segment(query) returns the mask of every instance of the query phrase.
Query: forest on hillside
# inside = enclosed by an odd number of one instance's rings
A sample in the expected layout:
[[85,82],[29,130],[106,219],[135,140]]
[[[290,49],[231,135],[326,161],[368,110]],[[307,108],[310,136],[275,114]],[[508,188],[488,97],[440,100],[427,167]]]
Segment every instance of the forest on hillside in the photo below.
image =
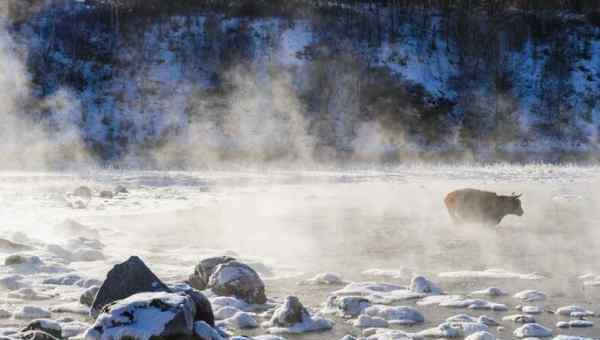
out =
[[197,166],[225,160],[357,160],[394,162],[407,160],[548,161],[598,160],[600,153],[600,2],[591,0],[532,0],[344,1],[88,0],[83,2],[66,0],[31,0],[9,2],[5,9],[11,39],[23,53],[32,97],[46,99],[65,92],[78,109],[63,111],[29,103],[15,111],[60,132],[66,116],[93,157],[109,164],[134,160],[170,166]]

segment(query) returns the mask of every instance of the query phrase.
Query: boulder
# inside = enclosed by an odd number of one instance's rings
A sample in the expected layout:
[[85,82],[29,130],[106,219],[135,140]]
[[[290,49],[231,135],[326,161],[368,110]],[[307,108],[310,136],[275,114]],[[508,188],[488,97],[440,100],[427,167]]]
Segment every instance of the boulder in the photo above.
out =
[[305,308],[297,297],[293,296],[288,296],[285,301],[283,305],[278,308],[274,313],[270,321],[273,326],[288,327],[298,323],[302,323],[304,319],[310,318],[310,314]]
[[422,276],[416,276],[412,278],[410,285],[410,291],[417,293],[422,293],[435,295],[442,294],[442,290],[434,283],[426,278]]
[[53,320],[45,319],[32,320],[27,326],[22,329],[22,332],[33,331],[41,331],[50,335],[56,338],[62,338],[62,330],[61,325],[57,322]]
[[99,195],[101,198],[105,198],[109,199],[113,198],[114,195],[112,191],[106,190],[102,190]]
[[292,296],[288,296],[283,304],[275,310],[269,322],[266,322],[264,326],[269,327],[269,332],[278,334],[281,333],[300,333],[327,330],[333,328],[333,322],[329,320],[318,317],[312,317],[301,303],[297,297]]
[[90,311],[91,316],[95,318],[100,312],[103,307],[115,301],[124,299],[138,293],[149,292],[170,292],[170,290],[145,264],[139,257],[133,256],[123,263],[115,265],[108,273],[106,278],[96,295]]
[[14,254],[5,258],[4,265],[6,266],[25,265],[23,264],[34,265],[38,265],[42,264],[42,262],[39,257],[35,256],[29,256]]
[[369,300],[363,297],[357,296],[333,296],[328,299],[326,308],[327,310],[337,314],[340,316],[353,318],[359,315],[367,308],[371,305]]
[[79,302],[83,305],[91,307],[97,294],[101,287],[97,286],[93,286],[89,288],[88,288],[84,291],[80,297]]
[[230,262],[235,261],[235,258],[228,256],[218,256],[204,259],[195,267],[194,272],[189,278],[189,284],[194,288],[199,290],[203,290],[207,288],[210,277],[218,265]]
[[552,336],[552,330],[539,324],[535,323],[529,323],[517,329],[513,333],[513,335],[518,338],[537,337],[548,337]]
[[73,196],[80,197],[88,200],[91,199],[92,195],[92,191],[89,187],[85,186],[80,186],[73,191]]
[[117,194],[125,194],[129,193],[128,189],[125,186],[121,185],[117,185],[114,190],[114,193]]
[[85,332],[85,339],[89,340],[112,339],[118,339],[126,336],[128,340],[164,339],[191,339],[198,338],[195,334],[195,323],[204,321],[199,319],[197,314],[196,303],[192,297],[183,293],[157,292],[146,292],[137,294],[105,306],[94,324]]
[[218,295],[225,296],[234,296],[250,304],[263,304],[267,302],[264,283],[256,271],[245,264],[235,261],[229,262],[217,265],[210,277],[208,284],[208,288]]

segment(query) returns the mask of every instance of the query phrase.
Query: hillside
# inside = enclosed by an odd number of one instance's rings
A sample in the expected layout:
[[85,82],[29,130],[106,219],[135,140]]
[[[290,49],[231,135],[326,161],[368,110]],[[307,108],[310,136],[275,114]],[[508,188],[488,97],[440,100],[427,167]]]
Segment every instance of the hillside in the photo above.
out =
[[522,2],[432,1],[427,6],[410,1],[350,1],[324,2],[200,1],[146,2],[128,1],[33,1],[35,12],[12,6],[5,13],[7,28],[2,39],[3,84],[11,102],[4,129],[26,133],[10,133],[13,147],[2,150],[13,159],[21,159],[32,138],[21,123],[35,121],[35,139],[61,158],[78,159],[81,154],[107,165],[122,164],[143,166],[200,167],[227,160],[262,161],[369,161],[444,160],[577,161],[600,159],[600,13],[593,1],[555,2]]

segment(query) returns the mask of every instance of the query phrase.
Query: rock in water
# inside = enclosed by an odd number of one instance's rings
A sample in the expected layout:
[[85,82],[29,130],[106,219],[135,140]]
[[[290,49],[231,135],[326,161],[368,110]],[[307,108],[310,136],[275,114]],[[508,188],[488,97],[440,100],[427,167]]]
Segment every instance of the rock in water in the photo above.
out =
[[332,296],[328,298],[326,306],[326,312],[334,313],[342,317],[347,317],[354,318],[358,316],[367,308],[371,305],[370,301],[368,299],[358,296]]
[[286,297],[285,303],[275,311],[271,319],[271,324],[275,326],[288,327],[298,323],[302,323],[305,318],[311,318],[308,312],[297,297],[293,296]]
[[204,259],[195,267],[194,272],[189,278],[189,284],[194,288],[199,290],[203,290],[207,288],[209,281],[210,277],[218,265],[230,262],[235,261],[235,258],[227,256],[218,256]]
[[86,186],[80,186],[73,191],[73,195],[79,197],[89,200],[92,196],[92,192],[90,188]]
[[141,340],[154,339],[198,339],[195,335],[195,324],[202,321],[198,319],[195,300],[184,293],[154,292],[136,294],[124,299],[105,306],[93,326],[85,332],[86,340],[117,339]]
[[114,190],[115,194],[125,194],[129,193],[126,187],[122,185],[117,185]]
[[62,338],[62,330],[61,325],[57,322],[53,320],[45,319],[39,319],[30,322],[27,326],[23,328],[22,332],[33,331],[41,331],[50,335],[56,338]]
[[541,325],[536,323],[529,323],[519,328],[514,331],[513,335],[518,338],[537,337],[548,337],[552,336],[552,330]]
[[114,197],[113,192],[106,190],[104,190],[100,192],[99,196],[102,198],[106,198],[110,199]]
[[410,291],[417,293],[434,294],[432,295],[442,294],[442,290],[435,284],[433,282],[422,276],[417,276],[412,278],[410,286]]
[[301,303],[297,297],[293,296],[288,296],[283,304],[274,311],[270,321],[265,323],[264,326],[269,327],[269,333],[300,333],[325,330],[333,328],[333,322],[329,320],[317,317],[313,318]]
[[115,301],[127,298],[137,293],[150,292],[170,292],[170,289],[153,273],[150,270],[139,257],[133,256],[126,261],[113,267],[109,272],[105,280],[96,295],[90,311],[91,316],[95,318],[100,312],[103,307]]
[[265,293],[265,287],[264,283],[256,271],[245,264],[235,261],[220,264],[215,268],[209,280],[208,285],[216,294],[224,296],[234,296],[251,304],[264,304],[267,300]]
[[87,306],[91,307],[100,288],[99,286],[93,286],[83,291],[85,292],[81,295],[79,300],[81,304]]

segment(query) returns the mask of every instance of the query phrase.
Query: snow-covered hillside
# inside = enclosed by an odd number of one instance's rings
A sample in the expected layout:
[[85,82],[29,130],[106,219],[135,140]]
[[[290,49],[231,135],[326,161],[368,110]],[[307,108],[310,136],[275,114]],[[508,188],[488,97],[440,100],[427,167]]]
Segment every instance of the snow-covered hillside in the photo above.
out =
[[23,113],[43,121],[70,122],[92,155],[107,161],[150,161],[172,165],[201,165],[216,160],[239,158],[255,160],[330,158],[384,160],[414,159],[424,154],[464,159],[523,159],[522,153],[547,160],[563,160],[561,151],[594,157],[597,151],[600,116],[600,30],[580,15],[532,19],[523,13],[511,13],[501,20],[479,17],[444,16],[436,12],[412,12],[384,7],[374,12],[357,6],[355,19],[263,16],[228,17],[222,14],[197,11],[156,15],[134,12],[114,14],[102,6],[68,0],[58,5],[51,5],[23,21],[9,27],[10,39],[23,50],[26,78],[30,79],[32,94],[37,97],[68,96],[71,110],[43,106]]

